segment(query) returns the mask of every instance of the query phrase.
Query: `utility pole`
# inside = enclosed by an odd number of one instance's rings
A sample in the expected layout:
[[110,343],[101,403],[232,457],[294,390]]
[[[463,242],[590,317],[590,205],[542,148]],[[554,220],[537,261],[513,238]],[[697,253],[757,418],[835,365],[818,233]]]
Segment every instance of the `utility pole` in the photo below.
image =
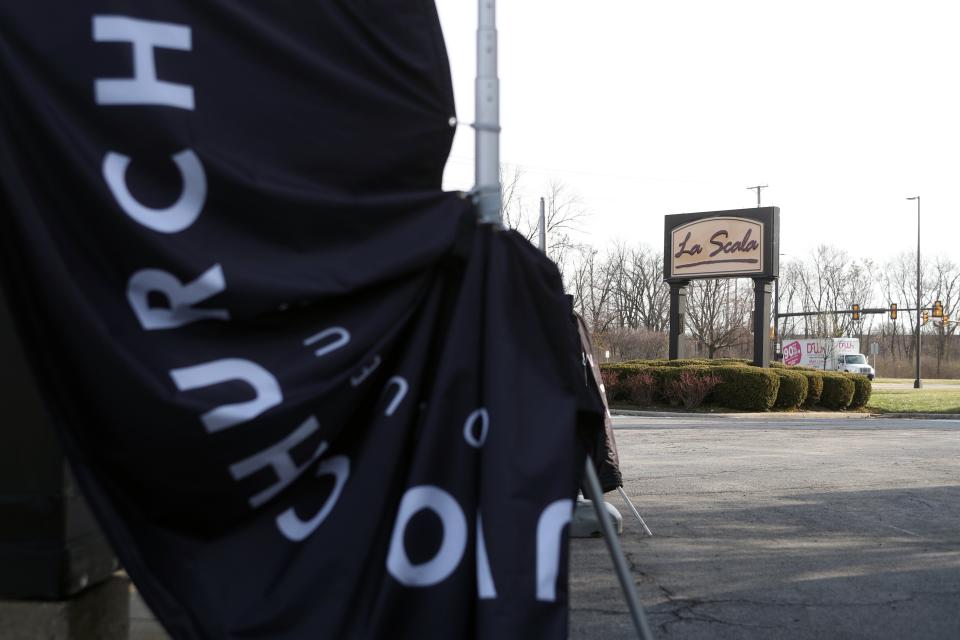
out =
[[764,188],[768,188],[768,185],[759,185],[751,187],[747,187],[748,190],[756,190],[757,196],[757,207],[760,208],[761,206],[761,190]]
[[546,255],[546,239],[545,216],[545,200],[542,196],[540,199],[539,224],[539,249]]

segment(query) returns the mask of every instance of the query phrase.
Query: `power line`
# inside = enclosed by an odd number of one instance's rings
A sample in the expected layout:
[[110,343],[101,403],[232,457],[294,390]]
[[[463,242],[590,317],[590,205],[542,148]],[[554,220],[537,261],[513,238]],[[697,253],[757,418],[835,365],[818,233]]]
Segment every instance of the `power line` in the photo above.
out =
[[[623,181],[635,181],[659,183],[683,183],[720,186],[728,185],[726,181],[714,180],[708,180],[689,177],[665,177],[646,175],[589,171],[570,169],[561,169],[502,160],[501,164],[505,167],[516,167],[534,174],[548,175],[557,174],[573,175],[598,178],[604,178]],[[448,159],[447,163],[464,166],[472,165],[474,161],[469,158],[451,155]]]

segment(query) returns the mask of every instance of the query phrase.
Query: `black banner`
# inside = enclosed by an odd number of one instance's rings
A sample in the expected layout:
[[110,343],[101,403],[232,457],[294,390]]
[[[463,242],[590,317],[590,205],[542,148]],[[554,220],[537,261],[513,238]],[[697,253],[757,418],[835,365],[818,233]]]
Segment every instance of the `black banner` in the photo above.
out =
[[574,451],[580,354],[556,268],[517,235],[477,226],[470,201],[438,188],[452,137],[453,104],[444,47],[434,7],[429,2],[83,2],[4,3],[0,8],[0,258],[2,281],[79,481],[122,562],[165,627],[175,638],[562,638],[566,632],[566,530],[582,458]]

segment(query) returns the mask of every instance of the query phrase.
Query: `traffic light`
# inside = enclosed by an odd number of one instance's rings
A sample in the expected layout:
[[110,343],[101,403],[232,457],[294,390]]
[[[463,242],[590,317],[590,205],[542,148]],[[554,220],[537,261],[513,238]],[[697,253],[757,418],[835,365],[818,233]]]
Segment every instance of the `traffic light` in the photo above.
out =
[[934,302],[932,310],[932,316],[935,318],[942,318],[944,314],[943,313],[943,308],[941,302],[938,300]]
[[922,323],[920,324],[924,325],[928,322],[929,318],[929,312],[925,310],[923,310],[921,316],[922,314]]
[[852,304],[852,320],[856,321],[860,320],[860,304]]
[[891,303],[890,306],[890,319],[892,320],[896,320],[897,318],[897,307],[898,307],[897,303]]

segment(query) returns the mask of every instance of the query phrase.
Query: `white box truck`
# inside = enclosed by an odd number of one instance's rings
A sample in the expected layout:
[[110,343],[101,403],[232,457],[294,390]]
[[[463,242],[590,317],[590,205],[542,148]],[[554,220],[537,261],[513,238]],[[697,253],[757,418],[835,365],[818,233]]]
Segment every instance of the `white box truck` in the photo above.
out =
[[783,363],[789,365],[796,365],[825,370],[852,372],[865,375],[872,381],[875,376],[875,369],[869,365],[865,356],[860,353],[860,344],[858,338],[820,338],[816,339],[800,339],[784,341],[782,349]]

